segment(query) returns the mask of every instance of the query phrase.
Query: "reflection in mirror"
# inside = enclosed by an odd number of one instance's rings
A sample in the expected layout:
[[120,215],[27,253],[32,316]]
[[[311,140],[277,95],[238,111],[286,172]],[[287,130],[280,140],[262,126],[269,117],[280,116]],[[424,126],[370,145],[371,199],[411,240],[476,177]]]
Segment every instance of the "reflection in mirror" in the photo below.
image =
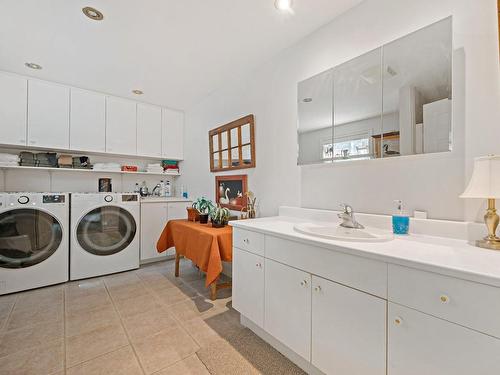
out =
[[224,168],[229,166],[229,152],[228,150],[224,150],[223,152],[222,150],[222,167]]
[[395,123],[384,120],[383,133],[380,142],[382,157],[451,151],[451,117],[452,101],[451,97],[452,55],[452,18],[448,18],[404,37],[384,46],[384,116],[397,119]]
[[382,127],[382,82],[381,73],[382,49],[379,48],[341,65],[335,68],[334,75],[334,117],[333,140],[333,161],[351,159],[370,159],[376,157],[374,136],[380,134]]
[[251,153],[251,146],[249,145],[247,145],[242,147],[242,152],[243,164],[247,165],[251,163],[252,156]]
[[215,152],[214,154],[213,152],[213,159],[214,167],[216,168],[220,168],[222,167],[220,163],[219,154],[219,152]]
[[239,148],[237,147],[231,149],[231,165],[234,166],[238,166],[240,165]]
[[333,88],[333,70],[329,70],[311,78],[301,82],[298,85],[298,139],[299,153],[298,160],[299,164],[306,164],[328,162],[332,160],[333,153],[332,144]]
[[241,145],[250,143],[251,138],[250,131],[250,124],[246,124],[242,126],[241,127]]

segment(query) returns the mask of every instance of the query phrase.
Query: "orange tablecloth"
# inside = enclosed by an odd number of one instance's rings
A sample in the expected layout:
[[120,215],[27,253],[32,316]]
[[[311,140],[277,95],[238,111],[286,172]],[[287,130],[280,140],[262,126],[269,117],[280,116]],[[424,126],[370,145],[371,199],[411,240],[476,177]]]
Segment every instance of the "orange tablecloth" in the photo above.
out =
[[202,224],[185,220],[170,220],[166,225],[157,243],[157,251],[161,253],[171,247],[175,246],[177,254],[182,255],[191,260],[203,271],[207,274],[206,279],[206,287],[215,281],[222,271],[222,261],[232,261],[232,227],[228,226],[221,228],[214,228],[209,224]]

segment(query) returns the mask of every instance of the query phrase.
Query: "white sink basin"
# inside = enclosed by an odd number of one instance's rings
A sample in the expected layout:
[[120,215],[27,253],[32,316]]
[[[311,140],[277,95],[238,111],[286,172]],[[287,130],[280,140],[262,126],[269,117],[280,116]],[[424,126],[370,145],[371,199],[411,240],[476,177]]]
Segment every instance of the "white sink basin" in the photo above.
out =
[[380,242],[389,241],[394,238],[393,234],[389,231],[382,230],[377,228],[354,229],[341,227],[337,224],[327,225],[308,223],[303,224],[298,224],[293,227],[298,232],[309,235],[333,240],[367,242]]

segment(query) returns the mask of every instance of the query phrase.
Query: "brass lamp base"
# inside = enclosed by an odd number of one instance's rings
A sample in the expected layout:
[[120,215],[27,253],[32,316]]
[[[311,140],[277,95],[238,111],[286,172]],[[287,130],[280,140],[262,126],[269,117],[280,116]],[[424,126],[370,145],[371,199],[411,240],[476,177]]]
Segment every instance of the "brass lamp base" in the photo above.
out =
[[484,220],[488,230],[488,236],[481,240],[476,241],[476,246],[487,249],[496,250],[500,250],[500,238],[496,236],[496,230],[499,224],[500,219],[496,212],[495,203],[495,199],[488,199],[488,208],[486,213],[484,217]]

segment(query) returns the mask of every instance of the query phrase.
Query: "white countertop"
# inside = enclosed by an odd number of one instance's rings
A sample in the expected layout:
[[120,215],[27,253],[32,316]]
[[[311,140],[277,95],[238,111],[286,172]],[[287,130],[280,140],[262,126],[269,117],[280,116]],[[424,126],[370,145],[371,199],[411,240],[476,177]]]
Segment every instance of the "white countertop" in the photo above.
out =
[[156,203],[175,202],[191,202],[191,200],[185,198],[179,197],[141,197],[140,200],[141,203]]
[[299,233],[294,230],[294,225],[298,223],[314,222],[308,219],[284,216],[246,220],[231,221],[230,226],[254,231],[346,253],[370,258],[390,263],[406,266],[500,287],[500,251],[495,251],[483,249],[470,245],[467,241],[463,240],[416,234],[412,234],[405,236],[396,236],[393,241],[374,243],[330,240]]

